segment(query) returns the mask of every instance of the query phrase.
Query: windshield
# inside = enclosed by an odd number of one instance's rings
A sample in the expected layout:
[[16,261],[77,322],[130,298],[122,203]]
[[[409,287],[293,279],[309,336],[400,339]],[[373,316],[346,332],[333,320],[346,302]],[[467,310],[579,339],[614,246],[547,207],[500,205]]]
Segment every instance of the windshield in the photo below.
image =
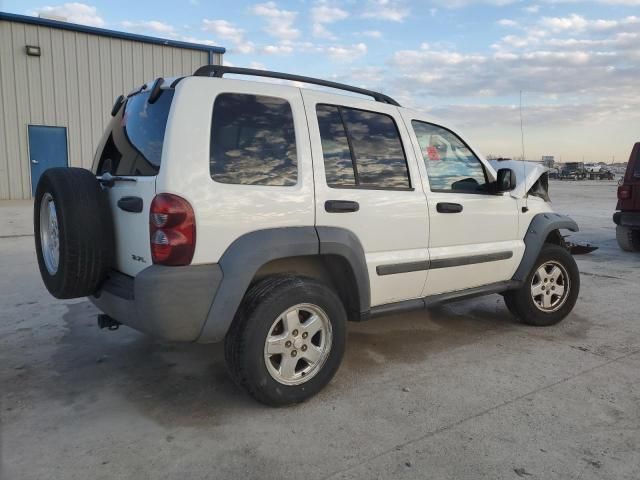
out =
[[153,105],[148,102],[149,92],[143,92],[128,98],[126,104],[111,121],[108,128],[108,137],[99,156],[98,164],[94,169],[97,174],[109,173],[113,175],[130,176],[152,176],[158,173],[160,166],[166,125],[169,112],[174,93],[173,89],[166,89]]

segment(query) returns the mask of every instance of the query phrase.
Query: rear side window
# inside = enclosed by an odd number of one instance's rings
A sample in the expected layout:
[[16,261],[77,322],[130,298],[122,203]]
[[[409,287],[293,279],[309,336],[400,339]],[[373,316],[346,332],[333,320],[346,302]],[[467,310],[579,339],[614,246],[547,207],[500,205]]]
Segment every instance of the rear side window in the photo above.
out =
[[218,95],[215,101],[213,110],[210,152],[210,174],[215,181],[223,183],[251,185],[290,186],[297,184],[297,156],[293,116],[290,104],[284,99],[266,96],[228,93]]
[[166,89],[154,104],[148,104],[149,92],[143,92],[129,97],[125,105],[111,121],[108,127],[110,131],[107,140],[99,157],[96,173],[100,174],[107,173],[124,176],[152,176],[157,174],[160,167],[166,126],[170,108],[174,94],[174,90]]
[[385,114],[332,105],[317,105],[317,113],[322,144],[327,184],[332,187],[348,187],[402,189],[410,188],[410,183],[406,159],[397,127],[393,119]]
[[333,106],[319,105],[317,108],[317,114],[321,138],[325,169],[325,173],[328,185],[333,186],[352,186],[356,185],[356,181],[353,162],[345,129],[338,108]]

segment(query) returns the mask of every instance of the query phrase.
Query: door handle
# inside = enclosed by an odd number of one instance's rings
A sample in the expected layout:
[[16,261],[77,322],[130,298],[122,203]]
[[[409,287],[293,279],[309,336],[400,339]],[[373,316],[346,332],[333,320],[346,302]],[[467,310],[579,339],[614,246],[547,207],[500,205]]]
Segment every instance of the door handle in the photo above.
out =
[[437,212],[442,213],[459,213],[463,211],[463,206],[457,203],[439,202],[436,206]]
[[122,210],[134,213],[138,213],[142,212],[143,208],[143,199],[139,197],[133,196],[127,196],[119,199],[117,203],[118,207]]
[[342,200],[327,200],[325,203],[325,211],[332,213],[342,213],[357,212],[359,209],[359,203],[354,201]]
[[37,160],[33,159],[31,159],[31,163],[34,164],[34,165],[39,163]]

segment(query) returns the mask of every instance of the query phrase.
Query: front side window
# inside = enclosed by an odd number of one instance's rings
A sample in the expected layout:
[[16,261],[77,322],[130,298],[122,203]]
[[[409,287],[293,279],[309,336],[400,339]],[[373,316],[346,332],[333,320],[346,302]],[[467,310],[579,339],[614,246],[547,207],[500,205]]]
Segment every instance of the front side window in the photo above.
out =
[[461,139],[450,131],[441,127],[424,122],[414,120],[412,123],[427,170],[431,191],[445,191],[471,193],[485,193],[487,188],[487,183],[483,165],[477,157]]
[[216,182],[249,185],[290,186],[297,184],[297,156],[293,116],[290,104],[284,99],[267,96],[228,93],[219,95],[214,102],[210,151],[210,175]]
[[409,174],[406,159],[397,127],[393,119],[385,114],[332,105],[317,105],[317,113],[320,130],[327,183],[330,187],[351,187],[374,188],[403,189],[410,188]]

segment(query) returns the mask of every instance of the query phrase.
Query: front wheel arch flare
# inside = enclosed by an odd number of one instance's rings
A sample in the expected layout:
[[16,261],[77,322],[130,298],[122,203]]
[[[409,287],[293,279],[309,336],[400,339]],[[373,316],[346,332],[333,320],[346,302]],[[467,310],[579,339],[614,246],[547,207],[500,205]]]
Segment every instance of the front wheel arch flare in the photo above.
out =
[[535,215],[531,221],[523,240],[525,244],[525,251],[521,261],[512,278],[512,280],[519,282],[523,282],[528,276],[549,236],[560,235],[559,230],[566,229],[576,233],[579,229],[577,223],[567,216],[549,212]]

